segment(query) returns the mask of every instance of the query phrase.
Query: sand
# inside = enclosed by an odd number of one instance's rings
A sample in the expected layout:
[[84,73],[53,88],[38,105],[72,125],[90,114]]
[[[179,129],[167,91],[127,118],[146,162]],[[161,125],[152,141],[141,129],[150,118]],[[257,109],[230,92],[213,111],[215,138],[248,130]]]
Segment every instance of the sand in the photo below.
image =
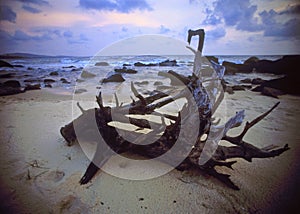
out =
[[[250,163],[240,159],[234,166],[234,170],[218,168],[221,172],[232,174],[231,179],[240,187],[239,191],[232,190],[213,178],[195,171],[181,172],[174,170],[160,177],[143,181],[136,181],[121,179],[99,171],[88,185],[80,186],[79,181],[89,163],[88,159],[84,154],[78,144],[69,148],[59,132],[60,127],[64,126],[72,120],[72,95],[53,89],[43,89],[0,98],[0,116],[1,120],[0,133],[0,169],[1,211],[6,211],[22,213],[257,213],[286,212],[294,207],[299,196],[300,172],[300,132],[298,131],[300,115],[300,97],[285,95],[280,97],[281,104],[264,120],[252,128],[246,136],[246,140],[258,146],[262,147],[272,144],[281,146],[288,143],[291,149],[278,157],[267,159],[255,159]],[[229,117],[241,109],[246,109],[246,120],[250,120],[267,110],[276,103],[278,99],[262,96],[253,92],[245,91],[226,96],[219,114]],[[238,133],[242,128],[238,128],[230,133]]]

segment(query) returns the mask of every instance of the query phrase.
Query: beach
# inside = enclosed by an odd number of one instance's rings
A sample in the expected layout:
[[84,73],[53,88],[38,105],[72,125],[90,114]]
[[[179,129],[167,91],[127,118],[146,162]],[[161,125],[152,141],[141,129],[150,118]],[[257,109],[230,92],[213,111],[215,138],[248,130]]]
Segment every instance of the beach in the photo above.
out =
[[[299,195],[298,186],[300,178],[300,165],[299,161],[300,149],[299,143],[300,135],[297,130],[299,126],[300,112],[298,108],[300,101],[298,96],[286,95],[280,96],[280,105],[262,121],[253,127],[245,137],[245,140],[259,147],[264,147],[271,144],[281,146],[288,143],[291,149],[287,151],[278,157],[266,159],[255,159],[250,163],[240,159],[233,167],[234,170],[218,168],[220,172],[231,174],[232,181],[240,187],[240,191],[232,190],[214,178],[196,171],[189,171],[181,172],[175,169],[160,177],[143,181],[136,181],[121,179],[100,171],[95,175],[91,182],[85,185],[80,185],[79,181],[89,163],[89,161],[78,144],[69,147],[58,131],[61,127],[72,121],[72,94],[58,89],[43,89],[9,96],[0,97],[1,110],[0,115],[1,120],[0,135],[1,140],[0,149],[2,162],[0,171],[1,187],[1,209],[21,213],[184,213],[281,213],[288,210],[292,210]],[[271,97],[267,97],[251,91],[237,91],[232,95],[226,94],[222,104],[226,107],[222,114],[230,117],[237,111],[245,109],[246,117],[244,121],[250,121],[273,106],[278,100]],[[231,134],[238,133],[242,130],[243,126],[232,130]],[[113,158],[107,164],[113,164]],[[115,166],[124,168],[128,166]]]

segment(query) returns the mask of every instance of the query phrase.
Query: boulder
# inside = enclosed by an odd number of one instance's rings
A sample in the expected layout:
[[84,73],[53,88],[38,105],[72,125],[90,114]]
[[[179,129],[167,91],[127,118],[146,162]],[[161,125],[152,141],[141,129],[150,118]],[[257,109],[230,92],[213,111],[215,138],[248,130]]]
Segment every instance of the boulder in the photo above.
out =
[[0,74],[0,78],[4,79],[5,78],[11,78],[15,76],[15,73],[7,73],[3,74]]
[[222,67],[223,66],[226,68],[225,73],[225,74],[229,74],[244,73],[248,73],[252,72],[253,68],[250,66],[242,64],[238,64],[231,62],[225,61],[222,63]]
[[57,71],[54,71],[49,74],[51,76],[58,76],[59,75]]
[[232,85],[232,90],[235,91],[244,91],[245,89],[245,87],[241,85],[234,85],[233,87]]
[[48,88],[52,88],[52,85],[50,84],[45,84],[45,87]]
[[21,85],[19,81],[15,80],[9,80],[3,83],[4,88],[5,87],[18,88],[22,87],[21,86]]
[[137,71],[133,69],[129,69],[124,66],[123,68],[118,68],[114,69],[115,72],[120,73],[134,74],[138,72]]
[[81,77],[84,78],[92,78],[96,76],[96,75],[92,73],[85,70],[83,70],[81,74]]
[[0,67],[10,67],[10,68],[14,67],[14,66],[7,62],[2,60],[0,60]]
[[245,78],[247,79],[243,79],[239,82],[246,83],[251,83],[253,81],[249,78]]
[[106,78],[102,80],[102,83],[113,82],[124,82],[125,80],[121,74],[113,74],[111,75]]
[[94,66],[109,66],[109,63],[105,62],[98,62],[94,64],[96,65]]
[[285,94],[285,93],[280,90],[268,87],[265,87],[263,88],[261,93],[264,95],[269,96],[276,98],[278,98],[278,96]]
[[255,85],[259,85],[264,83],[265,82],[267,81],[260,78],[254,78],[253,80],[252,78],[251,84]]
[[299,88],[300,83],[300,79],[295,76],[291,75],[280,78],[271,80],[265,82],[260,86],[265,87],[267,87],[277,89],[285,93],[296,95],[300,95],[300,86]]
[[44,79],[44,83],[47,84],[48,83],[52,83],[57,82],[55,80],[51,79]]
[[66,84],[70,84],[72,82],[67,81],[65,78],[61,78],[60,81],[62,81],[62,83]]
[[251,57],[246,60],[245,60],[243,64],[246,65],[252,65],[258,62],[259,60],[260,59],[255,56],[253,56]]
[[25,87],[25,89],[26,91],[31,90],[37,90],[41,89],[41,84],[27,84]]
[[166,60],[164,61],[159,63],[158,65],[161,66],[178,66],[177,63],[177,61],[175,60]]

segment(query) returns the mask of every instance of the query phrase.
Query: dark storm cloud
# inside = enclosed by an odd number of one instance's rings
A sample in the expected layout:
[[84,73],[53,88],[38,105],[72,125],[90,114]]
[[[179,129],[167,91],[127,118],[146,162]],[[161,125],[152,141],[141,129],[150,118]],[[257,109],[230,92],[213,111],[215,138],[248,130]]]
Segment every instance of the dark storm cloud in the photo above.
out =
[[48,6],[50,5],[48,1],[44,0],[13,0],[16,1],[28,4],[33,4],[41,6],[45,5],[43,6]]
[[0,6],[0,21],[3,20],[9,21],[10,22],[15,23],[17,15],[11,8],[5,5],[1,5],[3,6]]
[[31,7],[27,5],[23,5],[22,8],[28,12],[29,12],[34,14],[42,12],[41,10]]
[[257,5],[251,5],[249,0],[218,0],[213,3],[214,10],[206,9],[207,16],[203,23],[205,24],[214,25],[221,23],[223,21],[228,26],[235,26],[239,30],[249,31],[252,32],[261,30],[262,26],[258,24],[258,20],[253,16],[257,10]]
[[290,5],[285,9],[279,12],[280,15],[285,14],[300,14],[300,4],[295,4],[297,5]]
[[79,4],[82,8],[89,9],[93,9],[101,11],[116,11],[124,13],[128,13],[134,10],[152,10],[152,9],[148,3],[144,0],[117,0],[114,2],[107,0],[100,0],[102,1],[96,0],[79,0]]

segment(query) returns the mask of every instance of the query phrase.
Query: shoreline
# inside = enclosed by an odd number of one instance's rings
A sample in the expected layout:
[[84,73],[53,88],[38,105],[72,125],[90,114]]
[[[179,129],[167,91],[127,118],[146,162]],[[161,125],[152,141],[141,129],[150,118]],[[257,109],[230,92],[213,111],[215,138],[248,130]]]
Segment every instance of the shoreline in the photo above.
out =
[[[295,185],[299,184],[300,170],[299,158],[300,154],[299,135],[297,131],[297,125],[300,118],[300,98],[292,95],[284,95],[280,97],[281,105],[264,120],[255,126],[247,136],[246,140],[260,146],[266,146],[270,144],[281,145],[289,143],[291,149],[279,157],[268,159],[255,160],[251,163],[244,161],[239,161],[230,172],[232,180],[240,187],[240,191],[231,190],[213,178],[200,174],[194,171],[182,172],[174,170],[158,178],[144,181],[134,181],[118,179],[103,172],[98,173],[89,184],[82,186],[78,183],[89,161],[82,151],[79,145],[68,147],[59,132],[59,128],[72,121],[72,95],[59,95],[52,89],[42,89],[12,96],[0,97],[0,116],[4,122],[0,128],[1,150],[1,191],[1,196],[5,208],[23,213],[37,210],[57,213],[74,212],[113,212],[126,211],[130,213],[144,212],[149,213],[165,211],[174,213],[187,212],[199,212],[230,213],[234,212],[247,213],[262,213],[290,209],[294,206],[290,203],[300,195]],[[225,115],[229,117],[237,111],[243,109],[247,110],[245,121],[253,119],[274,104],[278,100],[248,91],[239,91],[232,95],[226,94],[223,101],[226,107]],[[219,169],[225,173],[227,169]]]

